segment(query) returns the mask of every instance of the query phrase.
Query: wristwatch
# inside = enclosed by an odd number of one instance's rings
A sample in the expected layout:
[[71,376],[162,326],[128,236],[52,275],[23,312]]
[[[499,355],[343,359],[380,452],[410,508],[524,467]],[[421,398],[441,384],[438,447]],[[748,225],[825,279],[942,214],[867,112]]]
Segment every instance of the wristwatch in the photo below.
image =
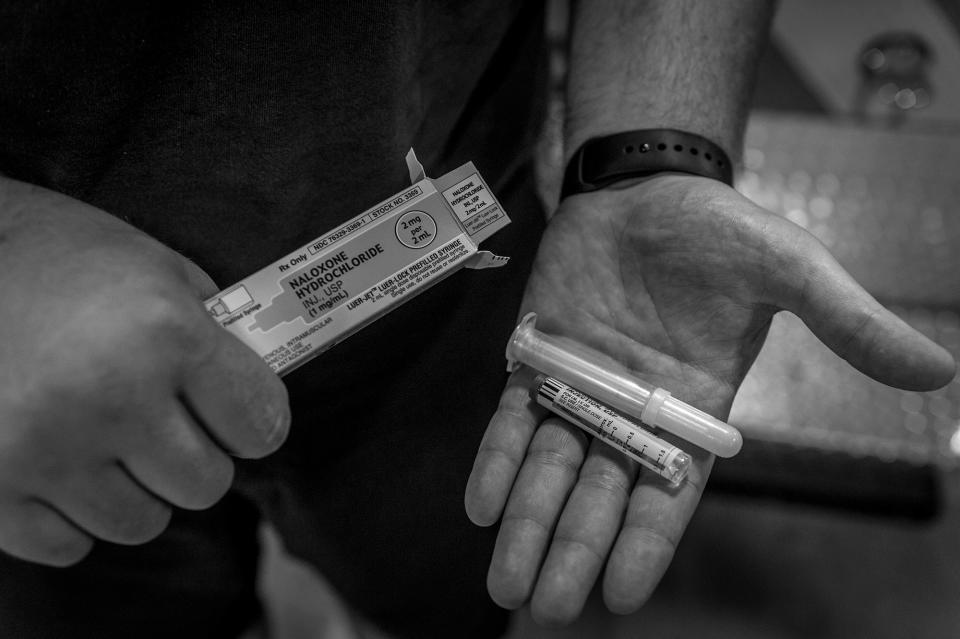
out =
[[733,167],[725,151],[718,145],[699,135],[672,129],[650,129],[631,131],[590,139],[575,152],[565,172],[561,193],[561,199],[571,195],[598,190],[617,181],[633,177],[643,177],[665,171],[679,171],[719,180],[732,187],[733,181]]

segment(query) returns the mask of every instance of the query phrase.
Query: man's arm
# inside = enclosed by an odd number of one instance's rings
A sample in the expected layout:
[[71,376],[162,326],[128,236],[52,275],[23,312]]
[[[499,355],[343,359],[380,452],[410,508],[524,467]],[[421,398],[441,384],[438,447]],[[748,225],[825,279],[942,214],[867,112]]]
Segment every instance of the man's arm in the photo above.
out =
[[734,160],[739,154],[759,53],[764,44],[774,6],[771,0],[725,0],[719,3],[696,0],[593,0],[573,3],[566,102],[565,155],[567,161],[581,144],[593,137],[637,129],[672,128],[698,134],[720,144]]
[[[823,342],[863,372],[890,385],[923,390],[945,385],[956,368],[950,355],[883,308],[852,279],[815,238],[801,228],[762,209],[719,181],[675,171],[619,182],[602,189],[564,198],[543,235],[520,311],[537,311],[539,329],[576,340],[615,357],[627,371],[718,417],[726,418],[738,388],[761,347],[773,315],[784,308],[797,314]],[[533,617],[544,623],[566,623],[575,619],[602,573],[604,601],[613,612],[628,613],[642,606],[664,574],[700,497],[713,462],[712,456],[688,443],[674,440],[695,459],[687,480],[675,489],[598,440],[587,439],[577,428],[551,417],[527,398],[532,373],[523,368],[511,377],[482,441],[466,492],[467,513],[480,526],[502,521],[487,581],[492,598],[504,607],[516,608],[530,600]],[[738,148],[755,57],[771,8],[761,2],[591,2],[576,8],[566,157],[588,138],[639,128],[677,128],[712,139],[733,155]]]

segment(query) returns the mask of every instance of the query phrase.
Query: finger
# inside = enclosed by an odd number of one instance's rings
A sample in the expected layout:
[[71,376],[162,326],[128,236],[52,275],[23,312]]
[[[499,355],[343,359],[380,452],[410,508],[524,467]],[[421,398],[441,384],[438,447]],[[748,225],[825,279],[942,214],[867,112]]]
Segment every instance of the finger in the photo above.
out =
[[688,476],[678,487],[674,487],[652,472],[642,469],[629,501],[623,523],[607,562],[603,580],[603,594],[606,605],[613,613],[626,614],[637,610],[648,600],[670,563],[677,545],[699,501],[714,459],[712,455],[688,445],[684,448],[693,458]]
[[87,555],[93,547],[93,539],[48,504],[35,500],[27,500],[0,507],[0,548],[9,554],[24,560],[47,565],[61,567],[75,564]]
[[771,297],[769,302],[797,314],[824,344],[860,371],[885,384],[911,390],[931,390],[947,384],[955,374],[955,363],[950,353],[908,325],[878,302],[855,281],[820,242],[800,229],[790,229],[799,238],[793,251],[786,251],[778,258],[779,263],[769,270],[775,282],[767,288]]
[[468,516],[476,525],[490,526],[499,519],[534,432],[546,414],[545,410],[530,399],[529,390],[536,372],[526,367],[522,367],[510,376],[497,409],[483,437],[465,492],[465,505]]
[[142,544],[158,536],[168,526],[172,513],[171,507],[141,487],[119,463],[104,465],[84,480],[78,480],[67,482],[51,492],[51,501],[63,516],[92,536],[113,543],[129,545]]
[[230,488],[234,474],[234,463],[210,438],[199,425],[194,422],[186,408],[179,402],[173,402],[168,417],[149,430],[150,441],[142,441],[132,450],[123,454],[123,464],[138,483],[163,500],[181,508],[197,510],[208,508],[218,501]]
[[258,458],[275,451],[287,437],[290,421],[289,403],[285,386],[256,353],[233,336],[211,322],[209,328],[214,345],[205,359],[186,373],[182,399],[196,420],[223,449],[237,457]]
[[558,418],[549,418],[538,428],[509,497],[504,513],[488,575],[488,589],[493,600],[503,607],[510,609],[518,608],[529,599],[544,555],[548,547],[555,523],[576,480],[587,445],[584,434],[576,427]]
[[548,625],[565,625],[578,617],[595,582],[600,573],[620,528],[639,465],[601,441],[594,438],[576,484],[565,506],[533,594],[531,613],[538,622]]

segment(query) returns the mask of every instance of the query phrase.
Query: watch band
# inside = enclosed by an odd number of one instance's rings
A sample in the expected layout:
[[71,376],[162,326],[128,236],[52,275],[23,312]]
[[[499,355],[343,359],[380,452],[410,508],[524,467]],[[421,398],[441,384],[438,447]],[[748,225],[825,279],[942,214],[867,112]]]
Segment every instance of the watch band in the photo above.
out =
[[631,131],[590,139],[581,146],[572,157],[565,173],[561,193],[561,199],[574,194],[597,190],[623,179],[634,177],[642,177],[665,171],[679,171],[719,180],[732,187],[733,181],[733,168],[727,155],[720,146],[699,135],[672,129],[652,129]]

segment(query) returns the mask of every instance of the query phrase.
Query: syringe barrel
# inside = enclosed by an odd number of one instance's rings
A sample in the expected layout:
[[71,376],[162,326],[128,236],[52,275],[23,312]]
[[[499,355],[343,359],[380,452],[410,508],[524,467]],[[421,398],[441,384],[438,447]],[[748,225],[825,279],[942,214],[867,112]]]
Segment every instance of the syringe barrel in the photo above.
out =
[[510,372],[522,364],[556,378],[607,405],[651,426],[665,429],[716,455],[729,458],[739,452],[742,445],[742,438],[739,432],[729,425],[670,396],[668,392],[660,390],[655,410],[644,415],[644,410],[657,388],[653,385],[627,374],[616,371],[618,363],[608,356],[571,340],[542,333],[535,328],[536,313],[528,313],[517,326],[507,345],[506,355]]
[[539,404],[624,453],[628,456],[676,485],[684,479],[691,465],[691,458],[685,452],[588,396],[560,381],[541,374],[535,380],[531,390],[531,397]]

